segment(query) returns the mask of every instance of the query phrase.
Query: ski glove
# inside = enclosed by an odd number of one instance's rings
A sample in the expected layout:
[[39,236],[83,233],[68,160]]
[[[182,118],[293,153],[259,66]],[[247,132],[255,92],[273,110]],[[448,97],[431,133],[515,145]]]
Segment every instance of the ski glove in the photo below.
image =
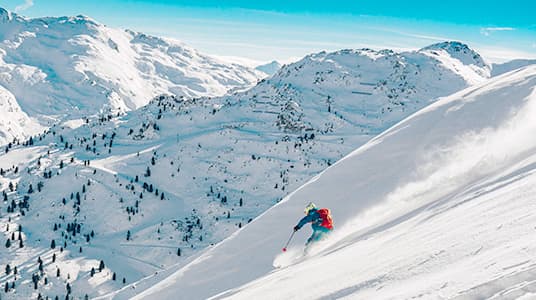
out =
[[294,228],[294,232],[298,231],[300,228],[301,227],[295,226]]

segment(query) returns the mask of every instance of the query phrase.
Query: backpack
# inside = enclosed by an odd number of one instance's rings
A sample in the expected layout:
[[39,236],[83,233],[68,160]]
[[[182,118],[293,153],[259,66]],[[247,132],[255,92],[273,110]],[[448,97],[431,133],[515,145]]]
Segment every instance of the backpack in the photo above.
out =
[[317,210],[318,214],[319,214],[322,221],[321,226],[331,230],[333,229],[333,222],[330,214],[330,210],[326,208],[322,208],[322,209]]

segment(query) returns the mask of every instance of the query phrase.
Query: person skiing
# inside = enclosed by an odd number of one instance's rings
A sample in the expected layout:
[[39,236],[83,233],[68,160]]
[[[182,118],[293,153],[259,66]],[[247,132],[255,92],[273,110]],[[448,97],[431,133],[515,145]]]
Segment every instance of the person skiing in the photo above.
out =
[[302,218],[299,222],[294,228],[294,232],[298,231],[302,227],[307,223],[311,223],[313,231],[312,235],[308,239],[306,243],[306,247],[313,243],[325,238],[333,229],[333,222],[331,217],[330,210],[326,208],[317,209],[315,204],[311,202],[306,207],[304,211],[306,216]]

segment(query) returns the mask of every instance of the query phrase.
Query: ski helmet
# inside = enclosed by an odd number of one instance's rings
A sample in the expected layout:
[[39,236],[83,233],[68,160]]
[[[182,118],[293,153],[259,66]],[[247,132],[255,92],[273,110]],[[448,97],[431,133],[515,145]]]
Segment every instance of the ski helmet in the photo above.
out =
[[311,202],[305,207],[304,212],[307,216],[311,210],[316,209],[316,205],[312,202]]

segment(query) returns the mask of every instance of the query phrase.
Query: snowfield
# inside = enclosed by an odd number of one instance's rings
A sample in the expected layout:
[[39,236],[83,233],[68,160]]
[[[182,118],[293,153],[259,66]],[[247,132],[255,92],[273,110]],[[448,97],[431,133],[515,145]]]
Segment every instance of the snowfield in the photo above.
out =
[[[129,298],[138,293],[135,299],[170,299],[174,298],[199,299],[211,297],[215,299],[415,299],[511,299],[534,296],[536,256],[535,232],[536,216],[533,212],[536,208],[536,141],[533,137],[536,129],[536,66],[530,66],[500,76],[442,99],[407,118],[336,163],[249,224],[187,265],[143,292],[126,290],[114,298]],[[332,209],[336,229],[328,240],[319,245],[306,260],[275,270],[272,263],[299,250],[309,232],[303,228],[294,240],[290,254],[281,254],[281,249],[308,200]]]

